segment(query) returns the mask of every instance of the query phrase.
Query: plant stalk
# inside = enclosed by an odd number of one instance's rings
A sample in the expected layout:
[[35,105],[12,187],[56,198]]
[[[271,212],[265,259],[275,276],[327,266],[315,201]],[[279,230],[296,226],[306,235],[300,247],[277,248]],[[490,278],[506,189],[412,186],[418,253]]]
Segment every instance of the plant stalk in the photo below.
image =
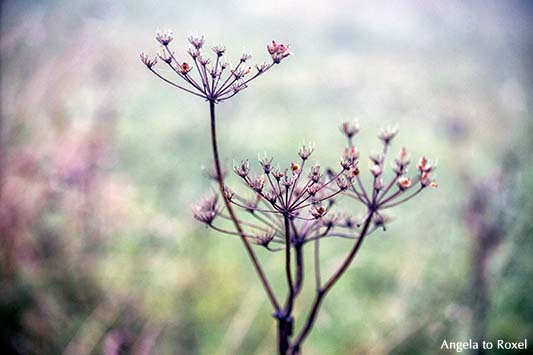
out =
[[209,101],[210,109],[211,133],[211,138],[213,157],[217,179],[221,195],[230,217],[233,222],[257,273],[270,301],[276,312],[280,312],[280,307],[269,283],[250,244],[246,237],[233,209],[231,204],[226,197],[224,190],[224,181],[221,168],[218,147],[216,129],[216,123],[215,102],[211,100]]

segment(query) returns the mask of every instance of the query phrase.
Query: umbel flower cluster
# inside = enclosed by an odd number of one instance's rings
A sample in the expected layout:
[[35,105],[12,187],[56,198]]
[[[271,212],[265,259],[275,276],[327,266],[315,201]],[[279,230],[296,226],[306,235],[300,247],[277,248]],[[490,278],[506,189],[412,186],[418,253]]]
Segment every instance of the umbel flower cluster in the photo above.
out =
[[[171,30],[156,33],[156,40],[161,44],[161,53],[156,56],[150,56],[142,52],[140,58],[147,68],[161,79],[177,88],[210,101],[219,102],[229,99],[248,87],[249,83],[271,69],[273,65],[278,64],[285,58],[291,54],[288,45],[277,43],[273,41],[266,47],[273,61],[269,63],[256,64],[253,69],[248,63],[252,56],[244,52],[239,58],[236,65],[232,66],[226,59],[226,48],[220,44],[211,48],[214,58],[210,58],[205,52],[204,46],[205,42],[204,36],[189,36],[188,41],[190,46],[187,51],[189,59],[181,61],[175,57],[175,53],[168,47],[174,38]],[[178,82],[170,80],[155,69],[159,59],[177,75]]]
[[[325,296],[346,271],[358,253],[366,237],[374,232],[384,228],[390,219],[384,212],[410,200],[428,187],[438,187],[432,176],[435,166],[425,157],[421,157],[416,164],[414,174],[409,174],[410,158],[405,148],[401,148],[391,163],[391,172],[386,172],[387,157],[398,131],[392,128],[383,129],[378,135],[381,145],[380,153],[369,155],[370,168],[361,168],[360,152],[355,143],[360,128],[356,122],[345,122],[340,127],[347,143],[338,163],[326,168],[310,161],[315,148],[313,144],[301,145],[293,161],[282,169],[270,156],[260,156],[254,168],[247,159],[235,164],[233,171],[244,186],[245,194],[237,192],[225,183],[227,172],[221,168],[216,127],[216,105],[234,96],[248,86],[251,81],[269,70],[290,55],[289,46],[272,41],[266,48],[272,62],[254,66],[255,70],[246,64],[251,57],[247,54],[241,55],[237,65],[233,67],[224,60],[226,51],[224,46],[213,46],[214,62],[202,53],[205,41],[203,36],[189,38],[190,47],[188,51],[190,63],[177,61],[169,46],[173,39],[172,32],[158,32],[156,39],[161,44],[163,53],[156,57],[151,57],[141,52],[141,60],[150,71],[166,82],[180,89],[205,99],[209,104],[211,131],[210,138],[213,157],[213,169],[208,175],[218,183],[218,191],[207,196],[193,207],[194,218],[215,231],[240,238],[273,308],[278,330],[278,354],[300,354],[303,343],[313,327]],[[273,252],[283,253],[287,293],[283,300],[273,292],[270,281],[257,257],[254,246]],[[306,276],[304,272],[305,254],[303,250],[306,245],[313,245],[314,301],[306,309],[302,329],[294,330],[294,305],[301,293]],[[321,268],[320,242],[335,238],[345,238],[352,243],[343,260],[331,275],[322,275]],[[158,58],[169,66],[182,82],[178,84],[162,76],[155,68]],[[337,201],[345,196],[348,203],[344,203],[342,212]],[[225,221],[230,221],[234,228],[227,228]],[[353,215],[352,211],[363,212],[360,216]],[[191,72],[194,67],[197,74],[193,77]]]

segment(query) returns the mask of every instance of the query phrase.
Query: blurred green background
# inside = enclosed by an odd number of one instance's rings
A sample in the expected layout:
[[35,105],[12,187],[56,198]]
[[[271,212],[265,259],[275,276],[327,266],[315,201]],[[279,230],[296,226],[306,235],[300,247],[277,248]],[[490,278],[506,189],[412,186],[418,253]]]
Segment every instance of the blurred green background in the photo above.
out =
[[[369,237],[352,268],[327,297],[315,328],[304,347],[305,354],[438,354],[443,340],[462,341],[478,335],[484,339],[517,341],[533,335],[532,235],[532,105],[533,5],[527,1],[273,1],[2,1],[1,5],[0,296],[0,345],[2,354],[275,354],[275,328],[269,304],[238,239],[213,234],[194,221],[189,206],[211,188],[201,169],[210,163],[207,104],[170,87],[150,74],[138,59],[139,51],[156,52],[155,29],[173,28],[175,53],[183,58],[188,33],[205,33],[208,46],[225,43],[229,57],[237,59],[244,49],[259,63],[269,59],[265,47],[271,39],[290,43],[295,54],[230,101],[218,106],[222,153],[227,164],[266,151],[284,166],[294,159],[300,142],[317,142],[313,158],[324,166],[336,164],[344,143],[337,126],[343,121],[357,118],[362,128],[357,143],[363,155],[361,166],[366,170],[366,155],[380,148],[376,135],[381,127],[397,124],[401,131],[394,143],[394,151],[405,145],[415,159],[423,153],[437,160],[439,188],[391,212],[394,219],[387,230]],[[284,292],[281,258],[258,251],[278,294]],[[334,269],[351,244],[333,241],[325,250],[324,271]],[[313,293],[308,287],[296,310],[304,313]]]

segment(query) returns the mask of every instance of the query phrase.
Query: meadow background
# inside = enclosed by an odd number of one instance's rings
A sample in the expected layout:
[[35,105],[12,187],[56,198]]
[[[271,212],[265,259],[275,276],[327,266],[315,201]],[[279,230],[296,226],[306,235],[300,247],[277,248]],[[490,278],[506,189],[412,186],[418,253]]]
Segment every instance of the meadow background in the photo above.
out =
[[[230,58],[237,60],[243,50],[250,51],[258,63],[269,59],[265,46],[272,39],[292,44],[293,55],[234,99],[219,106],[220,139],[226,163],[267,152],[283,165],[295,158],[298,145],[309,140],[317,144],[313,158],[324,166],[337,164],[344,142],[337,126],[343,121],[357,118],[362,128],[356,143],[363,154],[360,167],[367,169],[365,156],[380,147],[376,135],[382,126],[397,125],[400,130],[392,151],[406,145],[414,160],[423,153],[438,161],[438,188],[393,211],[388,230],[369,237],[350,271],[327,298],[315,328],[304,348],[305,354],[438,354],[443,340],[467,340],[480,329],[486,340],[533,341],[532,224],[533,170],[531,166],[532,141],[533,5],[527,1],[280,1],[17,1],[1,2],[0,279],[0,353],[5,354],[274,354],[275,328],[269,305],[239,240],[214,234],[194,221],[189,206],[211,188],[201,169],[209,164],[208,107],[203,101],[175,90],[152,76],[139,61],[139,51],[156,52],[155,29],[173,28],[175,53],[184,57],[186,38],[190,32],[206,34],[207,45],[226,44]],[[280,260],[259,252],[278,293],[284,291]],[[349,242],[336,242],[326,248],[326,270],[335,267],[349,247]],[[476,309],[479,297],[485,297],[486,311]]]

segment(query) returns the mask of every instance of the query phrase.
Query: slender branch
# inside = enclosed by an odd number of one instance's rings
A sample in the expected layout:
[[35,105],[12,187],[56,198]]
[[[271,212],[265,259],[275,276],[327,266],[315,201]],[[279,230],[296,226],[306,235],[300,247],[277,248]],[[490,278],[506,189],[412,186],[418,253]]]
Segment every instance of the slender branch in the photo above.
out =
[[161,75],[151,68],[148,69],[151,71],[158,77],[164,81],[177,88],[185,91],[197,96],[201,97],[205,99],[206,98],[205,96],[190,90],[179,85],[167,79]]
[[384,209],[393,207],[398,205],[411,199],[421,192],[424,188],[422,185],[421,187],[412,194],[405,198],[395,202],[391,203],[387,205],[380,205],[380,209]]
[[328,292],[344,273],[348,268],[359,250],[364,240],[372,219],[372,211],[369,212],[362,230],[356,243],[339,268],[331,277],[322,288],[318,289],[310,312],[303,328],[294,342],[291,350],[291,354],[294,355],[298,354],[302,343],[305,339],[315,322],[320,307],[325,296]]
[[240,235],[241,239],[267,294],[267,295],[275,310],[279,312],[280,307],[269,283],[249,242],[244,234],[236,216],[232,206],[226,197],[224,189],[224,184],[218,149],[216,130],[215,103],[214,101],[209,101],[210,107],[211,133],[211,139],[215,168],[221,194],[228,212],[234,223],[236,230]]
[[316,290],[320,290],[321,286],[320,265],[320,254],[319,256],[320,250],[320,244],[319,246],[320,241],[318,237],[315,241],[314,246],[314,263]]
[[296,271],[296,279],[294,287],[294,296],[296,297],[299,293],[301,291],[304,278],[304,267],[303,248],[303,244],[302,244],[295,246]]
[[284,214],[285,234],[285,246],[286,250],[285,257],[285,264],[286,274],[289,291],[285,309],[285,314],[290,315],[292,311],[294,295],[294,287],[292,278],[291,263],[291,246],[290,229],[289,218],[287,214]]

